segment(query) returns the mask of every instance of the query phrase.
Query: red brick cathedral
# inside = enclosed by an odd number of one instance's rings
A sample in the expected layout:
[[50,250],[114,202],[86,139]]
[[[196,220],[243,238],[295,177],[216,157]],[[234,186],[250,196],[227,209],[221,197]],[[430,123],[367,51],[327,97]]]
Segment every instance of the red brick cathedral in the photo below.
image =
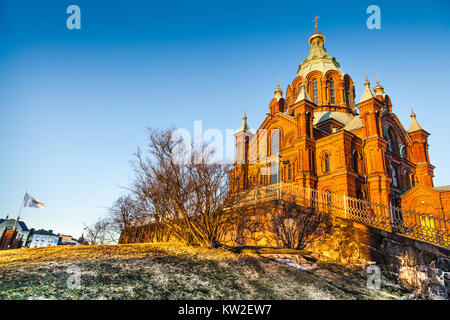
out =
[[410,127],[406,130],[393,111],[392,102],[379,80],[373,90],[366,76],[364,93],[355,105],[355,85],[351,77],[342,70],[336,58],[330,56],[324,47],[325,36],[316,30],[318,26],[309,39],[310,49],[308,57],[300,64],[295,79],[288,85],[285,98],[278,84],[265,119],[256,132],[250,129],[245,115],[242,125],[235,136],[237,153],[234,173],[240,172],[239,187],[244,189],[254,185],[270,185],[280,183],[290,183],[325,191],[334,192],[387,205],[391,204],[404,209],[412,209],[418,212],[442,216],[450,212],[450,186],[437,188],[433,184],[433,166],[430,162],[428,151],[428,132],[421,128],[412,110]]

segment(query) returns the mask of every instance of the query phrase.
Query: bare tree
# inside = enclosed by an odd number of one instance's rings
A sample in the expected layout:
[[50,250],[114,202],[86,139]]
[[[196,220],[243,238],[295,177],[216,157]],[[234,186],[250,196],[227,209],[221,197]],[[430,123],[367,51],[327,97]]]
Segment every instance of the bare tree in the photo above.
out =
[[123,234],[123,231],[135,227],[140,226],[146,223],[146,219],[148,215],[144,210],[140,201],[129,194],[120,197],[114,202],[112,206],[109,210],[108,223],[109,221],[108,227],[106,231],[108,237],[110,241],[114,242],[118,242],[121,234]]
[[308,207],[297,203],[294,197],[288,197],[288,198],[275,202],[272,206],[267,206],[267,210],[270,210],[272,232],[276,235],[281,246],[293,249],[303,249],[315,239],[323,235],[327,226],[326,222],[328,217],[328,214],[315,209],[312,205]]
[[179,240],[188,244],[195,244],[208,247],[215,247],[219,245],[224,236],[232,225],[237,213],[240,209],[236,205],[246,196],[245,192],[231,191],[228,173],[232,167],[219,161],[213,161],[213,150],[203,145],[197,149],[183,144],[183,140],[177,139],[174,127],[164,130],[149,130],[149,156],[145,157],[140,149],[136,154],[135,172],[136,177],[133,187],[133,191],[147,215],[148,221],[155,224],[162,224],[170,234]]
[[107,235],[109,224],[109,223],[108,219],[104,218],[99,218],[96,222],[91,225],[85,225],[84,228],[86,239],[89,243],[93,245],[98,244],[103,244],[107,243]]

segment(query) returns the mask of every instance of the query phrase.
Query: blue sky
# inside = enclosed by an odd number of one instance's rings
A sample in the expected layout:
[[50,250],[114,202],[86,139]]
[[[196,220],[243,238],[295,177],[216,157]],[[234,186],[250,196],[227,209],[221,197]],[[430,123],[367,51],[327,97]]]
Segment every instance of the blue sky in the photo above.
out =
[[[338,59],[343,70],[354,79],[358,100],[362,93],[365,69],[373,84],[377,73],[391,98],[394,111],[407,129],[410,122],[410,104],[414,104],[419,123],[429,132],[431,162],[435,165],[435,186],[450,184],[448,134],[449,102],[450,3],[446,1],[413,2],[409,1],[300,1],[106,1],[91,0],[51,1],[8,1],[0,2],[0,197],[0,217],[16,215],[25,189],[48,206],[45,210],[24,209],[22,215],[29,227],[52,229],[57,232],[81,236],[84,222],[88,224],[107,213],[107,209],[134,177],[129,161],[138,146],[145,146],[146,128],[174,125],[193,131],[194,120],[203,120],[203,129],[216,128],[223,130],[240,127],[243,110],[246,106],[250,126],[257,128],[264,118],[278,78],[283,89],[295,77],[298,66],[309,53],[308,37],[314,30],[312,20],[319,15],[319,30],[325,34],[328,53]],[[369,30],[366,26],[366,7],[375,3],[381,7],[381,30]],[[66,7],[76,3],[81,9],[81,30],[68,30],[66,26]]]

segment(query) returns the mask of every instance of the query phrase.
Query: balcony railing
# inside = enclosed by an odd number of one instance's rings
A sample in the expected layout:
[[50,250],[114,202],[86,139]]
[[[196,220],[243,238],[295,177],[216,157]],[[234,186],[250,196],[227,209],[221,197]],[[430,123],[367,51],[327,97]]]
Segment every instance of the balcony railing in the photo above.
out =
[[281,183],[269,186],[258,187],[251,191],[241,205],[251,205],[276,200],[284,200],[293,201],[302,206],[311,207],[318,211],[327,213],[331,215],[340,217],[356,221],[372,227],[399,234],[403,236],[427,242],[444,247],[449,248],[450,244],[449,228],[450,226],[450,218],[446,218],[444,213],[442,217],[433,214],[421,213],[411,210],[406,210],[390,205],[385,205],[351,197],[344,194],[332,193],[292,184]]

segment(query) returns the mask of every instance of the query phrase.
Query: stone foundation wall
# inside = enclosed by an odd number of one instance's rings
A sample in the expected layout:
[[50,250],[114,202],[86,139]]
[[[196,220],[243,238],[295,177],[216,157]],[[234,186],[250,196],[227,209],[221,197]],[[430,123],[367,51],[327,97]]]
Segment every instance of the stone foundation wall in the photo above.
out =
[[[408,238],[389,232],[367,226],[357,222],[333,216],[327,216],[320,225],[318,235],[310,239],[305,249],[318,255],[343,264],[376,264],[381,268],[383,276],[400,281],[406,286],[446,298],[450,287],[450,250],[445,248]],[[250,209],[247,215],[243,217],[243,223],[236,227],[225,236],[223,243],[229,245],[271,247],[281,247],[286,246],[275,231],[276,212],[261,207]],[[153,226],[145,226],[122,235],[121,243],[169,241],[173,238],[167,235],[158,240]],[[277,202],[273,208],[277,208]]]
[[340,218],[333,217],[330,222],[331,226],[329,233],[307,246],[307,250],[311,251],[335,261],[346,264],[357,264],[364,262],[375,263],[381,268],[383,276],[400,281],[406,286],[434,296],[449,298],[450,280],[450,250],[367,226],[356,222]]

